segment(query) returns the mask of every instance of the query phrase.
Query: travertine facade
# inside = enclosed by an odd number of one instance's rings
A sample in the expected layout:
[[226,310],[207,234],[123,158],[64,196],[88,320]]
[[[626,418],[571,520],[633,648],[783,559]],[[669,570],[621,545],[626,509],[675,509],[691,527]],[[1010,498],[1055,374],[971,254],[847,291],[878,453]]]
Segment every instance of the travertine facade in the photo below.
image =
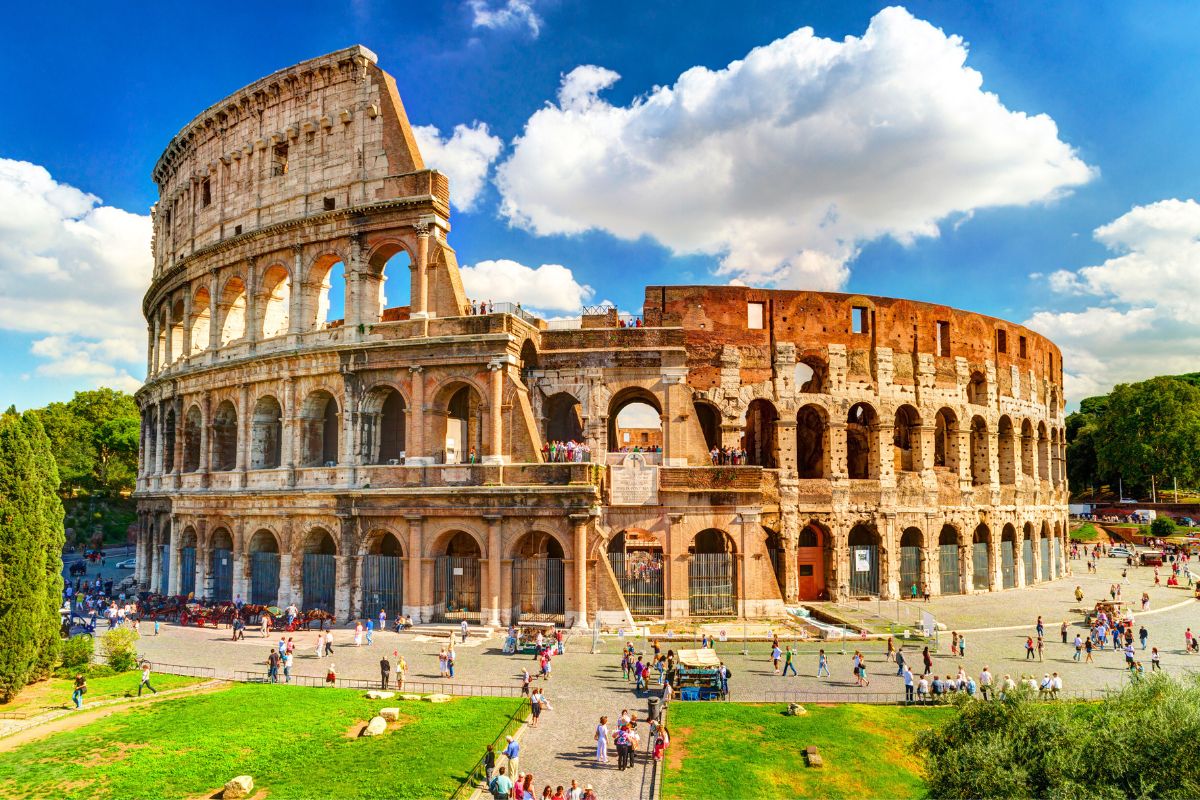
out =
[[[802,598],[876,596],[996,590],[1062,574],[1066,511],[1060,353],[1049,341],[1017,325],[940,306],[884,298],[729,287],[649,287],[641,327],[621,327],[611,312],[582,317],[578,329],[554,329],[516,308],[471,316],[449,243],[448,181],[423,165],[393,81],[357,46],[274,73],[206,110],[174,138],[153,172],[161,194],[154,213],[154,279],[143,303],[148,325],[148,380],[137,396],[143,413],[138,578],[147,587],[219,599],[329,607],[339,616],[409,613],[420,620],[542,618],[580,626],[599,616],[766,615]],[[662,454],[618,455],[617,414],[636,401],[660,414]],[[586,440],[595,463],[544,463],[545,442]],[[344,319],[327,322],[333,277],[344,269]],[[711,466],[709,450],[722,446],[746,451],[747,465]],[[407,286],[411,303],[388,308],[387,286]]]

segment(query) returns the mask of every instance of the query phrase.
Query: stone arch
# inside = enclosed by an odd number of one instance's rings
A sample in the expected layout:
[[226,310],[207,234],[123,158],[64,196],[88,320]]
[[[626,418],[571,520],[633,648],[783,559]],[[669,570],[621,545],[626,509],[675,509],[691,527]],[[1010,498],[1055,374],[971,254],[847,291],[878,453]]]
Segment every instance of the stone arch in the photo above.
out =
[[1012,419],[1007,415],[1001,415],[998,424],[998,454],[999,482],[1004,485],[1013,485],[1017,482],[1018,464],[1020,456],[1018,449],[1018,440],[1016,436]]
[[970,425],[970,451],[972,484],[976,486],[987,486],[990,482],[990,442],[987,424],[982,416],[977,415],[972,418]]
[[851,596],[879,596],[881,587],[880,574],[880,558],[882,546],[882,538],[874,524],[861,522],[853,526],[847,538],[848,550],[847,573],[849,577],[849,591]]
[[194,294],[192,304],[190,342],[191,354],[199,353],[208,349],[211,331],[213,313],[211,296],[208,287],[200,287]]
[[238,436],[238,414],[234,403],[227,399],[219,403],[213,415],[211,453],[210,463],[212,471],[230,471],[235,469],[237,464]]
[[745,415],[745,423],[742,448],[746,454],[746,463],[770,469],[778,468],[777,454],[779,449],[777,431],[779,414],[773,403],[765,398],[756,398],[748,404]]
[[545,441],[550,442],[583,441],[582,405],[574,395],[564,390],[549,396],[543,403],[545,426]]
[[847,476],[852,479],[876,479],[879,475],[878,448],[874,446],[878,433],[878,416],[873,406],[865,402],[860,402],[851,406],[847,415],[846,442]]
[[925,564],[927,550],[924,542],[925,536],[919,527],[911,526],[903,530],[900,540],[900,558],[899,589],[901,597],[915,597],[926,590],[924,577],[926,573]]
[[981,523],[975,528],[972,538],[972,588],[977,591],[991,589],[991,576],[993,571],[991,542],[992,536],[990,529],[985,523]]
[[935,414],[934,447],[934,466],[944,468],[952,472],[957,472],[959,459],[958,444],[958,419],[953,410],[943,407]]
[[194,404],[188,408],[184,418],[183,435],[183,472],[194,472],[199,470],[201,458],[201,444],[203,425],[202,414],[198,405]]
[[988,388],[987,379],[984,373],[980,370],[976,370],[971,373],[966,393],[968,403],[975,405],[986,406],[988,402]]
[[[640,433],[647,433],[647,444],[652,444],[651,439],[661,439],[661,434],[650,436],[653,431],[661,431],[662,406],[655,394],[649,390],[641,387],[627,387],[613,395],[609,403],[608,424],[608,448],[610,452],[618,452],[625,448],[632,450],[635,446],[645,450],[651,448],[642,446]],[[620,422],[623,416],[626,422]]]
[[265,339],[277,337],[288,333],[290,320],[291,294],[291,282],[289,270],[280,264],[273,264],[264,270],[261,283],[261,336]]
[[797,361],[794,371],[793,382],[796,394],[822,394],[828,392],[828,366],[826,361],[818,355],[802,355]]
[[281,464],[282,440],[282,407],[274,396],[267,394],[259,397],[255,404],[251,421],[250,458],[250,469],[261,469],[278,468]]
[[911,472],[920,470],[920,430],[922,423],[919,413],[913,406],[906,404],[900,406],[896,411],[893,432],[894,471],[899,472]]
[[427,423],[431,430],[433,447],[438,448],[441,463],[459,463],[470,462],[474,451],[474,460],[478,461],[483,453],[483,443],[485,435],[485,394],[471,381],[464,378],[453,378],[443,383],[434,395],[432,420],[427,415]]
[[797,412],[796,436],[797,476],[803,479],[817,479],[830,477],[830,430],[827,411],[823,406],[811,403],[804,406]]
[[372,298],[374,302],[368,301],[360,316],[360,321],[369,324],[380,321],[390,321],[392,310],[411,309],[411,290],[415,260],[406,243],[397,238],[389,237],[373,243],[367,258],[368,271],[359,277],[363,298]]
[[339,460],[340,423],[338,401],[330,392],[324,389],[316,389],[307,396],[300,409],[301,438],[301,465],[311,467],[327,465],[332,461],[335,465]]
[[247,330],[247,322],[246,318],[247,308],[246,287],[240,275],[234,275],[227,279],[222,290],[219,305],[221,324],[220,343],[222,347],[227,346],[245,337]]
[[693,410],[704,439],[706,451],[710,452],[715,448],[722,448],[722,438],[721,433],[722,415],[720,410],[708,400],[693,400]]
[[387,383],[374,386],[364,396],[361,413],[361,448],[367,464],[382,464],[397,463],[406,456],[407,438],[408,406],[405,396],[397,387]]

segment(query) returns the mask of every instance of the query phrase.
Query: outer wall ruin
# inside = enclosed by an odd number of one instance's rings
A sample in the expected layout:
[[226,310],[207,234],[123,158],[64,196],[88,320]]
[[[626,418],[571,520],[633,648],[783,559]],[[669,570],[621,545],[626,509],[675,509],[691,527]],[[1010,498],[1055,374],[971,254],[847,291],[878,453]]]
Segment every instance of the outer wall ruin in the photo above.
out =
[[[614,312],[602,311],[564,329],[510,306],[472,315],[450,246],[449,181],[424,166],[394,84],[366,48],[353,47],[274,73],[205,110],[172,140],[152,173],[161,195],[154,211],[154,278],[142,304],[148,324],[148,380],[137,396],[143,421],[137,495],[141,521],[136,579],[148,589],[212,598],[329,608],[341,619],[404,612],[421,621],[542,619],[581,627],[596,618],[764,616],[804,599],[963,593],[1021,587],[1063,574],[1067,512],[1061,354],[1051,342],[1019,325],[938,305],[889,298],[729,287],[647,287],[640,327],[624,327]],[[634,403],[651,419],[621,427],[662,447],[639,457],[619,453],[617,416]],[[567,438],[587,442],[592,462],[547,463],[543,446]],[[714,465],[710,453],[722,447],[744,452],[743,463]],[[407,291],[407,306],[385,302]]]

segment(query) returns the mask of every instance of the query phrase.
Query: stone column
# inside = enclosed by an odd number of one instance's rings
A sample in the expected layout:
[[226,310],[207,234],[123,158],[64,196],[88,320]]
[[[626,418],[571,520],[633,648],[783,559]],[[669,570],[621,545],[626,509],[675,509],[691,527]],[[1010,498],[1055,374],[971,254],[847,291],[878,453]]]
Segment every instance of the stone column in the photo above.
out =
[[411,616],[414,622],[421,622],[423,618],[422,566],[424,553],[422,530],[422,518],[418,515],[407,516],[409,532],[408,544],[404,598],[406,615]]
[[506,363],[498,360],[489,363],[490,379],[489,406],[490,415],[489,422],[488,452],[482,455],[482,463],[504,463],[503,442],[503,416],[502,411],[504,378]]
[[483,515],[488,527],[487,548],[487,577],[488,589],[487,594],[488,602],[484,610],[487,615],[487,624],[496,627],[500,626],[501,571],[502,549],[501,529],[502,517],[498,515]]
[[587,617],[587,526],[590,520],[588,515],[576,514],[569,517],[573,531],[573,543],[575,590],[574,618],[573,625],[575,629],[585,630],[588,626]]
[[429,313],[428,280],[428,257],[430,234],[430,228],[427,223],[419,222],[413,225],[417,238],[416,263],[414,273],[414,285],[411,292],[412,318],[426,318],[433,315]]

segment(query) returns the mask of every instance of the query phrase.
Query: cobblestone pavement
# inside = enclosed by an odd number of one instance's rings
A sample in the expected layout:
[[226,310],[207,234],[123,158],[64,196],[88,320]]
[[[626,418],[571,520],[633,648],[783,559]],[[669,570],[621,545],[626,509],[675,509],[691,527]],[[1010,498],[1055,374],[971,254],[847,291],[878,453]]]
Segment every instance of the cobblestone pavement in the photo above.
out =
[[[1067,692],[1120,686],[1128,679],[1120,651],[1097,652],[1092,665],[1073,661],[1073,646],[1061,644],[1057,628],[1064,618],[1071,624],[1069,637],[1084,630],[1073,594],[1076,584],[1085,588],[1085,605],[1092,605],[1119,576],[1123,561],[1105,559],[1098,575],[1080,575],[1028,589],[934,600],[928,606],[948,629],[968,630],[966,658],[951,658],[946,640],[933,664],[939,674],[955,673],[959,663],[976,676],[986,663],[998,679],[1006,674],[1060,672]],[[593,785],[604,800],[621,800],[649,796],[650,760],[643,754],[635,770],[617,771],[614,752],[609,767],[595,766],[593,732],[602,713],[614,720],[624,707],[644,713],[647,705],[620,676],[617,637],[607,637],[599,654],[591,654],[591,636],[569,638],[566,656],[555,659],[552,678],[544,687],[553,709],[543,714],[539,727],[523,734],[521,769],[533,771],[538,790],[547,783],[568,785],[571,778]],[[844,655],[837,643],[828,643],[832,677],[816,679],[816,645],[805,644],[797,663],[799,677],[776,677],[769,661],[769,642],[749,642],[747,656],[741,655],[742,643],[727,642],[717,649],[733,671],[732,700],[761,698],[772,692],[828,692],[850,700],[864,692],[902,693],[902,683],[885,659],[879,642],[866,647],[870,689],[857,688],[850,677],[850,657],[857,642],[849,641]],[[265,669],[265,660],[278,635],[263,639],[253,631],[242,642],[231,642],[229,629],[200,629],[163,625],[159,636],[144,636],[139,642],[140,653],[155,661],[215,667],[218,677],[229,677],[234,670]],[[1151,645],[1159,646],[1164,670],[1175,673],[1200,668],[1200,656],[1186,655],[1183,646],[1183,630],[1200,625],[1200,607],[1184,589],[1154,588],[1152,569],[1130,570],[1130,583],[1123,587],[1124,597],[1137,603],[1144,590],[1152,594],[1151,612],[1134,614],[1138,624],[1147,626]],[[334,662],[340,677],[377,679],[379,656],[398,650],[410,664],[410,679],[438,681],[437,656],[441,642],[407,634],[377,633],[374,646],[353,647],[351,633],[342,627],[335,631]],[[518,686],[522,667],[536,665],[528,656],[502,655],[499,638],[457,646],[456,683]],[[322,676],[328,664],[315,656],[316,631],[296,634],[295,674]],[[1037,614],[1043,614],[1047,635],[1044,663],[1024,661],[1024,637],[1033,634]],[[1138,652],[1149,668],[1149,652]],[[1083,561],[1073,561],[1070,566],[1082,570]]]

